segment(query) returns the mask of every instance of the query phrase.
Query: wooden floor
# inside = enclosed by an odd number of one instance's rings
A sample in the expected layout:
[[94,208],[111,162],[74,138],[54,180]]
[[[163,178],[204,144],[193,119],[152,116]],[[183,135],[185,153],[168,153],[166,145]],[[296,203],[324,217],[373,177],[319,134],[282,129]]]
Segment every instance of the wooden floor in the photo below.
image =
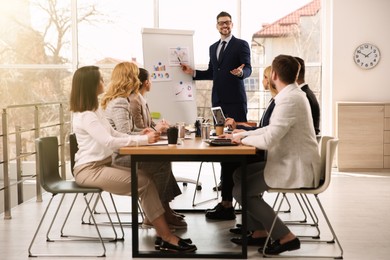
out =
[[[342,245],[344,250],[344,259],[353,260],[390,259],[390,173],[340,173],[335,170],[332,176],[332,182],[330,188],[320,197]],[[185,213],[189,229],[175,232],[181,237],[190,237],[198,247],[198,251],[205,251],[209,250],[224,251],[230,250],[239,251],[239,247],[230,242],[230,238],[234,236],[227,231],[240,221],[240,214],[235,221],[212,222],[206,220],[201,210],[216,205],[217,199],[192,207],[192,198],[195,186],[191,184],[184,188],[181,183],[183,194],[175,199],[171,206],[175,208],[200,210],[193,213]],[[0,259],[11,260],[32,259],[28,257],[29,244],[50,197],[45,193],[43,203],[36,202],[35,198],[28,201],[12,209],[12,219],[6,219],[0,214]],[[50,243],[46,242],[45,234],[47,229],[46,222],[44,228],[37,238],[36,245],[32,248],[32,253],[51,253],[55,252],[68,253],[76,252],[97,254],[102,250],[97,242],[60,242]],[[125,233],[125,241],[114,242],[106,242],[107,253],[105,259],[109,260],[132,259],[131,246],[131,225],[126,225],[124,229]],[[80,224],[80,219],[84,206],[80,198],[65,229],[65,234],[95,235],[93,226]],[[217,195],[212,191],[213,181],[211,170],[211,164],[205,165],[201,176],[202,190],[197,192],[197,202]],[[323,254],[335,252],[335,244],[303,243],[301,249],[294,252],[305,254]],[[195,178],[199,167],[197,163],[174,163],[174,171],[176,176]],[[140,250],[153,250],[154,229],[140,229]],[[130,222],[130,199],[126,197],[114,197],[121,213],[122,221]],[[295,201],[291,196],[292,213],[280,215],[284,219],[291,218],[296,219],[301,217]],[[308,234],[314,230],[312,228],[290,226],[292,231],[298,234]],[[258,259],[263,257],[257,252],[257,247],[249,247],[249,259]],[[111,236],[112,232],[107,225],[100,225],[100,229],[104,236]],[[329,238],[329,232],[324,225],[321,230],[321,239]],[[53,238],[58,237],[60,226],[55,224],[52,234]],[[99,221],[106,221],[106,217],[102,214],[96,216]],[[266,194],[266,200],[272,203],[274,199],[272,195]],[[65,205],[69,205],[71,200],[70,196],[65,199]],[[64,219],[65,212],[61,211],[58,219]],[[219,178],[219,165],[215,163],[218,180]],[[60,257],[46,257],[42,259],[57,259]],[[53,203],[58,204],[59,197]],[[92,257],[88,259],[103,259]]]

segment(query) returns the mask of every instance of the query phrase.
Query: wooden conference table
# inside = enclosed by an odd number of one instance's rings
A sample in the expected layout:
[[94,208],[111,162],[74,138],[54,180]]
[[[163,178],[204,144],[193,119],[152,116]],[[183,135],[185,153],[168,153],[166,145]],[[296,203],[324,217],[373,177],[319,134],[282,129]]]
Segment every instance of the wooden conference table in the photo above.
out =
[[[240,162],[243,167],[243,175],[246,175],[247,156],[256,154],[256,150],[254,147],[244,146],[210,146],[199,138],[186,139],[179,145],[174,146],[162,145],[156,145],[132,147],[122,147],[118,152],[123,155],[131,155],[131,165],[132,205],[132,253],[133,257],[155,257],[178,258],[224,258],[247,259],[247,253],[246,228],[246,196],[242,196],[242,216],[243,244],[241,252],[217,252],[209,249],[199,248],[195,253],[177,253],[161,252],[156,250],[152,251],[139,251],[138,214],[138,196],[136,167],[138,162],[145,161],[190,161],[229,162]],[[246,190],[246,182],[242,182],[242,190]]]

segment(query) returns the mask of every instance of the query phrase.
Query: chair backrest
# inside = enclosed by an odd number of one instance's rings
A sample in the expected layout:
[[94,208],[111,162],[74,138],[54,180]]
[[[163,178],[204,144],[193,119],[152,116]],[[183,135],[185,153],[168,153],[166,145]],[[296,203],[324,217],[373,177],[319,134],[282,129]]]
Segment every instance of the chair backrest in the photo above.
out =
[[327,145],[328,141],[334,139],[334,137],[330,136],[322,136],[319,142],[319,152],[321,159],[321,173],[320,178],[321,182],[325,179],[326,153]]
[[59,171],[59,161],[58,140],[56,136],[49,137],[43,137],[36,139],[36,149],[38,158],[39,170],[39,177],[41,185],[46,191],[53,193],[57,193],[55,189],[55,184],[62,180]]
[[75,162],[75,155],[78,150],[78,145],[75,133],[71,133],[69,136],[70,160],[71,166],[70,164],[71,168],[72,176],[73,174],[73,170]]
[[325,174],[323,176],[322,183],[319,188],[318,188],[316,193],[320,193],[327,189],[330,183],[331,178],[332,166],[335,153],[337,145],[338,145],[338,139],[331,137],[327,136],[323,136],[321,140],[320,146],[321,164],[321,174]]

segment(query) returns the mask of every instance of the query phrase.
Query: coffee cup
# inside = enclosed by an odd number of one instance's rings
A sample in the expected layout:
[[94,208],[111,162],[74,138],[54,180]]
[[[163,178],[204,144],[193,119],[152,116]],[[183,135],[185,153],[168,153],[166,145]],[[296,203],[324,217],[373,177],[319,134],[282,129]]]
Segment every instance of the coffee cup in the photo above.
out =
[[218,136],[224,134],[224,125],[215,125],[215,129],[217,137]]

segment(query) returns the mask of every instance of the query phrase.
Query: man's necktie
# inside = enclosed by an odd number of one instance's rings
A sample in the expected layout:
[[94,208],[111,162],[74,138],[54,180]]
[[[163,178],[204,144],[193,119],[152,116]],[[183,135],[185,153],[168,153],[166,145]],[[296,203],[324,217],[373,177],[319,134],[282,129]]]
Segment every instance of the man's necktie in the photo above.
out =
[[222,41],[222,45],[220,50],[219,53],[218,58],[218,62],[220,62],[224,51],[226,45],[226,41]]
[[262,127],[267,126],[269,123],[270,118],[274,108],[275,104],[274,100],[272,97],[266,109],[263,114],[261,119],[260,122],[259,126]]

